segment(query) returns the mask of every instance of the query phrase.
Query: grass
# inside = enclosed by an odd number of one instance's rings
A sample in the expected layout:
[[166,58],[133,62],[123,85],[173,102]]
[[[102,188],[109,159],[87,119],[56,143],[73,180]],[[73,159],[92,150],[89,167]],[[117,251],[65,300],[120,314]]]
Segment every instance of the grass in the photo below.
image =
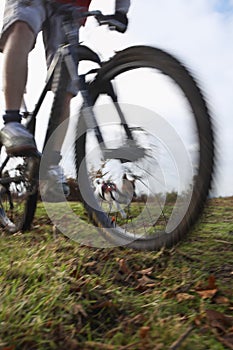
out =
[[155,252],[140,252],[123,248],[105,249],[95,249],[80,245],[61,234],[55,234],[42,205],[39,205],[34,229],[28,233],[9,236],[3,233],[0,242],[0,350],[76,349],[89,350],[95,349],[120,350],[128,349],[137,350],[146,349],[219,350],[233,348],[233,320],[229,317],[233,309],[233,212],[233,198],[222,199],[212,199],[199,225],[178,245],[172,249]]

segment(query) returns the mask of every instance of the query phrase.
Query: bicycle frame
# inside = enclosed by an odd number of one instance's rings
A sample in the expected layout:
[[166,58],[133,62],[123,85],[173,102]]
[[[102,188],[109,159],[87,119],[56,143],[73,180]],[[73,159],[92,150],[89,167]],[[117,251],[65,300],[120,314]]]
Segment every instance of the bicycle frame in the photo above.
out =
[[[133,138],[131,131],[126,121],[123,113],[118,103],[117,96],[111,83],[106,84],[103,88],[103,92],[110,96],[115,105],[120,122],[124,129],[128,140],[130,140],[130,145],[128,144],[117,150],[107,149],[103,136],[99,127],[92,107],[93,103],[92,99],[90,95],[89,86],[86,82],[86,76],[91,73],[98,73],[101,68],[102,63],[98,55],[89,48],[78,43],[77,38],[72,33],[72,24],[70,20],[65,18],[63,22],[63,30],[65,34],[66,42],[60,46],[55,55],[48,70],[45,86],[32,113],[28,113],[27,109],[24,102],[25,115],[26,117],[31,116],[26,125],[26,126],[33,135],[35,134],[36,118],[46,95],[50,88],[53,78],[55,70],[64,62],[70,77],[71,82],[77,86],[83,100],[82,115],[84,119],[87,129],[93,130],[103,153],[108,158],[119,158],[122,162],[136,159],[141,157],[145,154],[142,148],[137,147],[136,143]],[[83,60],[89,60],[99,64],[100,68],[92,70],[83,75],[78,75],[78,63]],[[99,15],[104,16],[98,11],[90,11],[84,15],[87,16],[95,16]],[[46,145],[48,138],[46,137],[43,148],[43,150]],[[106,20],[103,20],[101,24],[107,24]],[[132,147],[134,150],[132,159]],[[49,134],[55,130],[51,129]]]

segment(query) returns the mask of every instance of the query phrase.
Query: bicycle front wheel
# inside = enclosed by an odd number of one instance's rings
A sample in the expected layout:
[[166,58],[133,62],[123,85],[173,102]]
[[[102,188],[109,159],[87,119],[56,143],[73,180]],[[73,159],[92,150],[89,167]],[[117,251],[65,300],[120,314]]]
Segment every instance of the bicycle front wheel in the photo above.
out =
[[[92,220],[102,231],[106,239],[114,245],[126,245],[134,248],[156,250],[164,246],[169,247],[181,240],[200,216],[210,189],[214,162],[214,146],[211,119],[207,106],[200,89],[188,70],[175,58],[162,50],[150,47],[138,46],[120,51],[108,62],[103,65],[95,79],[90,85],[90,90],[94,103],[93,109],[97,117],[98,124],[104,139],[104,146],[97,142],[94,132],[87,127],[84,116],[85,110],[81,113],[77,129],[76,148],[76,165],[81,194],[86,208]],[[106,183],[115,185],[105,191]],[[120,120],[119,115],[124,116]]]

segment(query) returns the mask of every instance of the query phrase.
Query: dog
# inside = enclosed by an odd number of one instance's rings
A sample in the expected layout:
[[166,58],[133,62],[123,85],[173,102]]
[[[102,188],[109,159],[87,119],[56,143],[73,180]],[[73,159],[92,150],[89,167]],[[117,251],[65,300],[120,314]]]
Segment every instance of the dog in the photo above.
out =
[[101,200],[107,202],[109,205],[110,212],[114,206],[124,219],[127,217],[126,212],[122,209],[121,205],[128,206],[130,203],[133,197],[136,197],[135,188],[135,178],[130,179],[128,175],[124,174],[122,178],[120,189],[118,187],[116,183],[110,180],[105,180],[102,178],[97,178],[94,180],[95,196]]

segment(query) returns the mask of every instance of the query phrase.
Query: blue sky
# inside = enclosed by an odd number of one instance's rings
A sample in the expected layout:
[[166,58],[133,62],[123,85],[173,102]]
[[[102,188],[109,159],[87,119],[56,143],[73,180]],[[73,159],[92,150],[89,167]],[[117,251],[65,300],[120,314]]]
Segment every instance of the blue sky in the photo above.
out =
[[227,17],[231,11],[232,13],[233,11],[233,2],[230,0],[219,0],[217,1],[216,2],[215,9],[219,12],[224,13]]

